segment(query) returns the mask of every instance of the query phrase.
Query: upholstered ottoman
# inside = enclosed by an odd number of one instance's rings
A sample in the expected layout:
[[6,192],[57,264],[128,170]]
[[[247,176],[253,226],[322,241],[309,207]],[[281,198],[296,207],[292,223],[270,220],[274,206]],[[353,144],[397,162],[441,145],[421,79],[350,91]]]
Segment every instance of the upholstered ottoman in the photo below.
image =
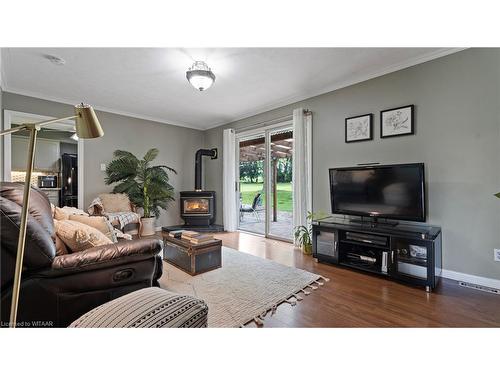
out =
[[152,328],[189,327],[207,327],[208,306],[203,301],[190,296],[176,294],[156,287],[152,287],[139,290],[113,300],[95,308],[72,323],[69,327],[82,328],[115,328]]

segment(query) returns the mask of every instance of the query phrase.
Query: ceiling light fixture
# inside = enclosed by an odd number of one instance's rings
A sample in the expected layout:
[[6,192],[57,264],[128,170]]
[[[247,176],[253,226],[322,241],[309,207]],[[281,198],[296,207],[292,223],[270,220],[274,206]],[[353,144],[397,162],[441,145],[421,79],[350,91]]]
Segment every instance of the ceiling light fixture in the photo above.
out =
[[192,66],[186,73],[186,77],[190,83],[194,87],[200,91],[204,91],[212,86],[212,85],[215,80],[215,75],[204,61],[196,61]]

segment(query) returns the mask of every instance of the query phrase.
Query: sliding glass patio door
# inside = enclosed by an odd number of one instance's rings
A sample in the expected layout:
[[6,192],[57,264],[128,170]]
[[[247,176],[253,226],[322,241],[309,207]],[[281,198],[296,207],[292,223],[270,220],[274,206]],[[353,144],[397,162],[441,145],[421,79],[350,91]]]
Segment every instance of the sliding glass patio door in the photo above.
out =
[[237,156],[237,178],[239,177],[237,194],[239,194],[239,229],[245,231],[266,235],[266,229],[265,187],[266,181],[265,177],[266,161],[266,142],[265,133],[259,133],[246,137],[242,137],[238,139]]
[[290,124],[248,132],[237,136],[237,193],[239,197],[238,213],[239,221],[238,230],[264,235],[267,237],[288,240],[292,240],[293,225],[292,182],[293,144],[293,134]]
[[270,131],[268,135],[269,146],[268,149],[269,154],[268,165],[268,198],[269,205],[268,226],[267,235],[270,237],[292,240],[293,224],[292,176],[293,150],[293,131],[289,128],[275,130]]

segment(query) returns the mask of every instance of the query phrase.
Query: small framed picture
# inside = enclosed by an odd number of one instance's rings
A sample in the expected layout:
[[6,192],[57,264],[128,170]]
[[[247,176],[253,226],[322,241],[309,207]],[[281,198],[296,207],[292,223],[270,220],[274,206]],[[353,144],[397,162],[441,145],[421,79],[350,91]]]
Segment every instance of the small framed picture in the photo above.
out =
[[381,138],[414,134],[414,105],[410,105],[406,106],[382,111],[380,112],[381,134]]
[[366,114],[362,115],[348,118],[345,119],[345,142],[347,143],[363,141],[371,140],[373,139],[372,128],[372,122],[373,114]]

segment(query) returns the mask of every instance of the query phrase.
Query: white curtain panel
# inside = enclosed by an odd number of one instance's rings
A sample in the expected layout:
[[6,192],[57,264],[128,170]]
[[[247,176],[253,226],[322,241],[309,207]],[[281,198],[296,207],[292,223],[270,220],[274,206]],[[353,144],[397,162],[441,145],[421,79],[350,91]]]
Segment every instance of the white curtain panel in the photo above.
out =
[[233,232],[237,230],[237,213],[235,184],[236,178],[236,167],[235,163],[236,153],[235,132],[234,129],[225,129],[223,135],[223,195],[222,199],[223,205],[223,215],[224,229],[229,232]]
[[293,136],[294,144],[293,175],[293,226],[307,225],[307,212],[312,210],[312,119],[312,115],[309,111],[307,115],[301,107],[293,111]]

